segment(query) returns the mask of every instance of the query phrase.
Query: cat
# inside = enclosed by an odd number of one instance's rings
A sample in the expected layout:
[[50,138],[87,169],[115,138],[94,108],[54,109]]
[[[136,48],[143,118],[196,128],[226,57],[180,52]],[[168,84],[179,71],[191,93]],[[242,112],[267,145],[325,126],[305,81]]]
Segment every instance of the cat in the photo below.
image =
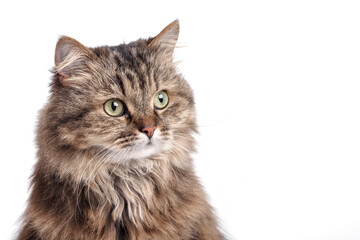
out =
[[31,192],[17,239],[22,240],[84,239],[88,240],[103,239],[109,240],[116,239],[130,240],[141,239],[170,239],[174,240],[223,239],[222,235],[212,208],[207,201],[203,188],[194,172],[191,154],[195,151],[193,134],[197,133],[194,97],[191,88],[178,71],[173,59],[173,54],[179,33],[179,23],[177,19],[170,24],[154,38],[142,39],[126,44],[88,48],[74,39],[64,36],[58,40],[55,51],[55,66],[50,87],[51,91],[48,102],[40,113],[36,141],[38,149],[36,163],[31,183]]

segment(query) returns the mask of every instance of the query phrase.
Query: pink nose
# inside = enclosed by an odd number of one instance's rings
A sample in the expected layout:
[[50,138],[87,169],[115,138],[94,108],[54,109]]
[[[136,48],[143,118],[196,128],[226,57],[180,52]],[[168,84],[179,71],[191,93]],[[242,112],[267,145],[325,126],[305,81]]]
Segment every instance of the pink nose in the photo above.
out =
[[151,138],[152,137],[154,132],[156,128],[156,126],[152,126],[148,127],[145,127],[141,129],[141,132],[145,133],[148,137],[149,138]]

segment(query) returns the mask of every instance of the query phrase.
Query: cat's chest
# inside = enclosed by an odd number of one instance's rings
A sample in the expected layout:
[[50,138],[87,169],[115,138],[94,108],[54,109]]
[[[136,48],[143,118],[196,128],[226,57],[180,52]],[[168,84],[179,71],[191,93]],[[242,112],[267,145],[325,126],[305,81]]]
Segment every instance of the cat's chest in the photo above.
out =
[[108,184],[108,188],[103,190],[109,205],[107,213],[118,235],[123,236],[129,236],[129,239],[178,239],[182,232],[191,233],[193,224],[192,219],[196,214],[194,203],[196,203],[196,195],[191,189],[192,184],[187,184],[186,178],[176,175],[167,175],[170,177],[165,178],[164,174],[140,174],[126,175],[117,173]]
[[158,193],[156,183],[150,176],[116,176],[113,181],[112,185],[107,192],[108,196],[107,197],[112,206],[111,215],[112,219],[117,222],[126,222],[137,225],[146,223],[149,218],[149,214],[154,212],[161,211],[156,203],[158,200]]

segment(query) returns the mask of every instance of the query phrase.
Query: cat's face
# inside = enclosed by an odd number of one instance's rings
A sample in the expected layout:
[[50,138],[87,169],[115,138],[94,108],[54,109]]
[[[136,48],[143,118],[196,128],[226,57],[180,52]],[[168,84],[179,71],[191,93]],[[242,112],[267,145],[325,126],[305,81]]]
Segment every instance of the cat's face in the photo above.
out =
[[186,143],[191,138],[191,134],[196,131],[194,102],[192,92],[189,86],[178,73],[172,61],[172,55],[178,32],[178,23],[174,22],[167,27],[156,38],[147,40],[139,40],[135,42],[114,47],[101,47],[90,49],[85,47],[73,39],[66,37],[60,39],[57,46],[55,59],[56,65],[56,72],[52,86],[52,96],[46,109],[54,137],[59,145],[66,145],[83,150],[91,148],[97,148],[99,152],[106,153],[107,161],[126,161],[134,159],[144,159],[160,153],[188,147]]

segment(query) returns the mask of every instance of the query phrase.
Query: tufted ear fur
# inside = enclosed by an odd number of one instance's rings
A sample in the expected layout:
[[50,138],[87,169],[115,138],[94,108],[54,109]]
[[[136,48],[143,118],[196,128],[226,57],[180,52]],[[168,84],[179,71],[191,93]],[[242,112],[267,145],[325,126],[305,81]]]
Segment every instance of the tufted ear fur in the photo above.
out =
[[178,39],[180,26],[179,27],[179,22],[180,21],[176,20],[175,21],[171,23],[160,32],[149,44],[149,48],[163,48],[168,56],[168,57],[172,58],[173,53]]
[[86,62],[90,57],[92,53],[91,50],[84,46],[76,40],[72,38],[66,36],[62,36],[58,41],[56,46],[55,55],[55,69],[59,76],[59,79],[61,82],[67,78],[81,74],[84,70],[85,65],[86,67]]

